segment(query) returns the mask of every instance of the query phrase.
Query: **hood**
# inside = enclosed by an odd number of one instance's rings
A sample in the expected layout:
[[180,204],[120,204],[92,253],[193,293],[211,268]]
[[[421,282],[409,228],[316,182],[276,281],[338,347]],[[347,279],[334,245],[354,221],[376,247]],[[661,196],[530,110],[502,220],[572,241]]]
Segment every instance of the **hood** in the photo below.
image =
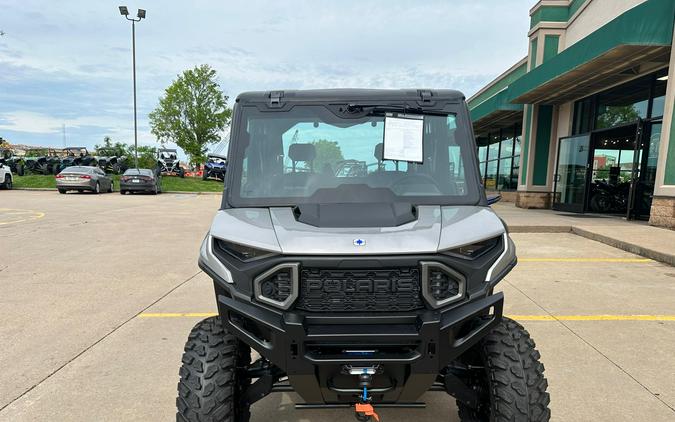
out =
[[218,212],[211,226],[211,235],[226,240],[262,249],[290,255],[362,255],[431,253],[468,244],[503,234],[505,230],[503,223],[490,208],[474,206],[419,206],[417,220],[395,227],[331,228],[317,227],[299,222],[295,218],[292,208],[247,208],[222,210]]

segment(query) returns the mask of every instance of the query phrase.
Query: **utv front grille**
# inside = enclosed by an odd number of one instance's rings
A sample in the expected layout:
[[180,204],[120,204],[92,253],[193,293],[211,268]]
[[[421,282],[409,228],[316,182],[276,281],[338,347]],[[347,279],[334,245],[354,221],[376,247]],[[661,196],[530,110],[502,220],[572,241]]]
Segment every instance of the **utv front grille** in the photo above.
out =
[[352,270],[340,269],[306,268],[302,267],[300,273],[300,281],[299,298],[294,308],[310,312],[402,312],[425,308],[421,293],[421,282],[420,271],[418,267],[412,267],[369,269],[356,269]]

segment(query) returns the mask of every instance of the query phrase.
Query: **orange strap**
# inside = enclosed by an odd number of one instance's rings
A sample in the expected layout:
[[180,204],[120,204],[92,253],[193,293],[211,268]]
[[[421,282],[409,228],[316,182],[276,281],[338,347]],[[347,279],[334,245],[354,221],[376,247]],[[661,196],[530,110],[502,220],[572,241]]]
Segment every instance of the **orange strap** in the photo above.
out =
[[361,413],[367,416],[371,416],[378,422],[380,421],[378,414],[375,412],[373,406],[370,404],[361,404],[357,403],[356,405],[355,403],[355,409],[357,413]]

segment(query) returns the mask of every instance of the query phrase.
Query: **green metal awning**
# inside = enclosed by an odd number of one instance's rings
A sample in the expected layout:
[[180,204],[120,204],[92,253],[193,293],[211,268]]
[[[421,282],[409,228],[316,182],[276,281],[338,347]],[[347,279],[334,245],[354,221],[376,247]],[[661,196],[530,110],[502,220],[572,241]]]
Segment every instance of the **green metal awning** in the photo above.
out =
[[675,0],[649,0],[628,11],[518,79],[509,86],[508,94],[510,102],[520,104],[561,104],[585,96],[668,64],[672,40],[675,15]]
[[505,89],[479,104],[471,109],[471,117],[473,122],[474,132],[478,135],[483,134],[491,130],[495,130],[522,122],[523,114],[523,104],[513,104],[509,102],[508,90]]

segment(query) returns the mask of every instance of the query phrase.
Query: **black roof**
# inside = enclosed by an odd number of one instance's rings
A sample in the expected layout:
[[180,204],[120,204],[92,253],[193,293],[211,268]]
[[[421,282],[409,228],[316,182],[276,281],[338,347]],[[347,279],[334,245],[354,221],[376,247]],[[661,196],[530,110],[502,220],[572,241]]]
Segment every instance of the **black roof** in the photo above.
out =
[[439,101],[445,103],[454,103],[464,101],[465,97],[461,91],[445,89],[316,89],[312,90],[289,90],[244,92],[237,97],[236,102],[249,102],[254,103],[265,102],[269,103],[274,95],[279,98],[282,103],[292,102],[323,102],[380,101],[386,102],[391,101],[420,101],[425,97],[432,101]]

